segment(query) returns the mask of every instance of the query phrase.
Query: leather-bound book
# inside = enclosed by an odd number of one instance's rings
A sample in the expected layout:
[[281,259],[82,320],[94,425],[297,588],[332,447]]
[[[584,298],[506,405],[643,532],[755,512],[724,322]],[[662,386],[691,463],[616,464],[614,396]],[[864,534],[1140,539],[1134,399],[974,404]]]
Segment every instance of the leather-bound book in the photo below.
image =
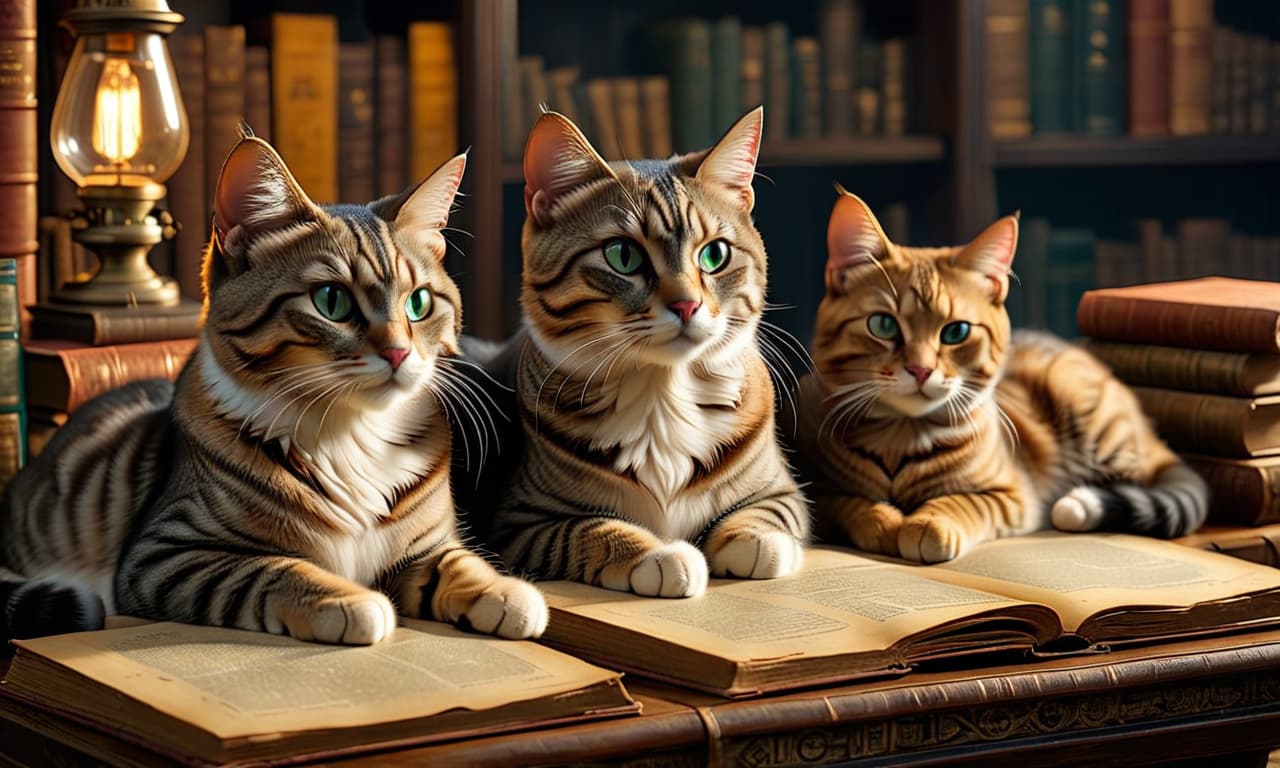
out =
[[1023,137],[1031,134],[1029,79],[1030,68],[1029,49],[1029,16],[1030,8],[1028,0],[989,0],[985,5],[984,67],[986,75],[986,100],[988,131],[996,139]]
[[273,144],[289,167],[302,189],[317,203],[329,203],[338,201],[337,165],[338,151],[338,34],[336,17],[326,14],[277,13],[270,16],[270,37],[272,89],[272,130]]
[[1128,124],[1130,133],[1139,136],[1165,135],[1169,133],[1169,0],[1128,0]]
[[1170,129],[1174,135],[1206,134],[1210,132],[1213,17],[1213,0],[1169,0],[1170,18]]
[[409,95],[409,133],[408,137],[410,184],[415,184],[429,177],[440,165],[463,149],[458,143],[458,74],[453,25],[446,22],[432,21],[410,22],[407,40]]
[[374,147],[376,170],[376,194],[380,196],[399,193],[409,185],[407,170],[408,106],[407,56],[404,37],[381,33],[374,39],[376,75],[373,116],[377,140]]
[[35,302],[37,294],[36,255],[39,249],[37,234],[39,217],[38,201],[39,145],[37,134],[37,105],[36,0],[13,0],[6,3],[0,13],[0,137],[0,212],[0,258],[15,258],[20,323],[25,326],[30,321],[23,307]]
[[1258,525],[1280,523],[1280,456],[1248,459],[1233,458],[1195,454],[1184,454],[1183,458],[1208,484],[1211,490],[1209,523],[1223,525]]
[[240,138],[239,124],[245,117],[245,28],[240,25],[209,25],[204,28],[205,80],[204,177],[211,193],[226,158]]
[[824,133],[829,136],[852,136],[857,122],[854,92],[857,81],[858,51],[862,36],[862,8],[860,0],[821,0],[818,7],[818,32],[822,62],[823,100],[824,104]]
[[338,143],[339,198],[342,202],[358,204],[369,202],[377,197],[375,179],[374,84],[375,72],[373,39],[339,42],[339,110]]
[[264,45],[247,44],[245,48],[245,91],[244,102],[245,118],[255,135],[270,142],[272,136],[270,54],[269,49]]
[[671,126],[669,81],[664,75],[643,76],[640,80],[641,117],[644,124],[645,157],[653,158],[666,158],[673,154]]
[[50,411],[70,413],[98,395],[132,382],[149,378],[164,378],[173,381],[197,345],[197,337],[183,339],[100,346],[95,346],[60,340],[32,341],[25,346],[24,357],[30,406]]

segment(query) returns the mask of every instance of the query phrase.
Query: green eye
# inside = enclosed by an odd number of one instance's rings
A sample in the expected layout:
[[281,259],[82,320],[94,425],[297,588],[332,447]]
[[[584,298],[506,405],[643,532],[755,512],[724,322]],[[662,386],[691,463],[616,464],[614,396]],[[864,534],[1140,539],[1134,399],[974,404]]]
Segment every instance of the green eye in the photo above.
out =
[[413,322],[423,321],[431,312],[433,307],[433,298],[429,289],[425,287],[420,287],[412,291],[405,303],[405,309],[408,319]]
[[945,344],[957,344],[966,340],[970,333],[970,323],[963,321],[957,321],[947,324],[942,330],[940,336],[941,341]]
[[334,322],[344,322],[350,319],[354,311],[354,305],[351,294],[345,287],[335,284],[325,284],[314,289],[311,294],[313,304],[322,316]]
[[891,315],[883,313],[877,313],[870,316],[868,320],[868,328],[872,335],[878,338],[886,340],[891,340],[896,339],[899,333],[899,328],[897,320]]
[[605,244],[604,249],[605,258],[610,267],[620,274],[629,275],[637,272],[644,262],[645,257],[643,249],[636,242],[626,239],[616,239]]
[[700,269],[707,273],[713,273],[719,271],[728,263],[731,253],[730,247],[725,240],[716,240],[703,246],[698,255],[698,264]]

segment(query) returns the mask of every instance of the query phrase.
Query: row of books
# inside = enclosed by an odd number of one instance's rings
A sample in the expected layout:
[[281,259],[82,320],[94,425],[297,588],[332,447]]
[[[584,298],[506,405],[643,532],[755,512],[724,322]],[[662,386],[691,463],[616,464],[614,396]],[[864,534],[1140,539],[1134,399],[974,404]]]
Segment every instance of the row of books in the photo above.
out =
[[1280,42],[1215,23],[1213,0],[991,0],[987,3],[986,50],[988,126],[994,138],[1009,138],[1052,133],[1159,135],[1256,134],[1280,131]]
[[[572,116],[608,159],[661,156],[707,147],[750,107],[766,105],[765,140],[870,135],[901,135],[908,130],[909,41],[902,36],[879,40],[861,34],[861,6],[850,0],[830,0],[819,5],[818,35],[795,35],[786,21],[746,25],[738,15],[709,19],[685,17],[658,20],[647,25],[643,35],[652,52],[644,72],[622,73],[584,79],[578,67],[548,65],[546,56],[519,52],[513,39],[504,46],[504,157],[511,162],[520,159],[528,129],[545,106]],[[639,103],[638,116],[631,105]]]
[[1253,280],[1280,280],[1280,237],[1233,230],[1230,220],[1220,217],[1189,217],[1166,223],[1153,217],[1134,220],[1129,236],[1105,235],[1091,227],[1055,226],[1044,216],[1024,216],[1020,222],[1019,242],[1013,269],[1018,278],[1011,287],[1008,304],[1011,321],[1015,326],[1043,328],[1069,339],[1081,336],[1076,321],[1077,305],[1087,290],[1180,280],[1211,274]]
[[1280,521],[1280,283],[1213,277],[1088,291],[1080,301],[1079,324],[1087,349],[1109,365],[1117,376],[1136,390],[1144,409],[1163,438],[1204,477],[1212,492],[1210,523],[1246,526]]

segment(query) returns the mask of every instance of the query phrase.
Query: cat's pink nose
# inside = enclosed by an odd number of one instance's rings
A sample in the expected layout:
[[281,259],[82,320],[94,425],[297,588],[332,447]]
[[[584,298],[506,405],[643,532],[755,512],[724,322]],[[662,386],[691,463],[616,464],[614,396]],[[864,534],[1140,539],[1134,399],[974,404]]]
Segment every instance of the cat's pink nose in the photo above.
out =
[[383,348],[379,353],[379,356],[387,360],[391,365],[393,372],[397,371],[403,361],[409,353],[409,349],[395,347]]
[[918,385],[922,386],[931,374],[933,369],[912,365],[905,365],[905,370],[915,377]]
[[668,308],[673,312],[680,316],[683,324],[687,325],[693,314],[701,307],[701,302],[692,300],[682,300],[668,304]]

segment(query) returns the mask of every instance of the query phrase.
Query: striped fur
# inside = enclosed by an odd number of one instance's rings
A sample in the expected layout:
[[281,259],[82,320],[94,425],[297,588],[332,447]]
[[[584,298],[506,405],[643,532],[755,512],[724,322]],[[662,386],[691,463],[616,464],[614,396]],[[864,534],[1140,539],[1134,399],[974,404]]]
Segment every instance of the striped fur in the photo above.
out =
[[[752,179],[761,130],[761,111],[746,115],[709,151],[668,160],[606,164],[572,123],[556,113],[545,114],[534,127],[525,154],[527,216],[523,238],[524,267],[522,301],[527,329],[510,342],[508,379],[514,386],[524,442],[518,465],[495,514],[491,539],[509,565],[544,578],[565,578],[644,595],[679,597],[702,593],[709,574],[756,578],[778,577],[799,568],[808,531],[808,509],[774,438],[774,388],[756,336],[765,296],[766,260],[763,244],[750,219]],[[605,251],[623,237],[643,253],[643,264],[629,275],[610,265]],[[700,251],[721,239],[729,246],[728,260],[715,270],[700,269]]]
[[[414,190],[367,205],[317,206],[307,198],[269,144],[248,136],[230,153],[217,187],[214,237],[205,263],[206,317],[203,338],[175,384],[144,382],[117,390],[77,411],[40,456],[12,482],[0,516],[6,637],[99,626],[104,612],[266,631],[320,641],[360,644],[379,642],[394,628],[397,613],[456,622],[506,637],[534,637],[544,629],[548,612],[539,591],[525,581],[503,575],[464,546],[457,528],[449,480],[451,436],[444,409],[468,393],[453,366],[461,324],[460,293],[442,267],[444,226],[466,163],[459,155]],[[319,287],[339,286],[355,304],[350,316],[324,315]],[[426,298],[409,315],[409,297],[416,288],[428,289]]]
[[[843,190],[830,217],[827,293],[818,310],[814,345],[816,373],[801,382],[798,439],[801,472],[812,480],[816,515],[827,538],[851,540],[859,548],[925,562],[951,560],[981,541],[1055,526],[1066,531],[1113,530],[1171,537],[1196,529],[1207,515],[1207,487],[1155,434],[1133,393],[1083,350],[1049,334],[1011,330],[1004,304],[1017,233],[1017,217],[1002,218],[969,245],[951,248],[908,248],[889,243],[866,204]],[[969,323],[968,336],[957,341],[958,329],[957,320]]]

